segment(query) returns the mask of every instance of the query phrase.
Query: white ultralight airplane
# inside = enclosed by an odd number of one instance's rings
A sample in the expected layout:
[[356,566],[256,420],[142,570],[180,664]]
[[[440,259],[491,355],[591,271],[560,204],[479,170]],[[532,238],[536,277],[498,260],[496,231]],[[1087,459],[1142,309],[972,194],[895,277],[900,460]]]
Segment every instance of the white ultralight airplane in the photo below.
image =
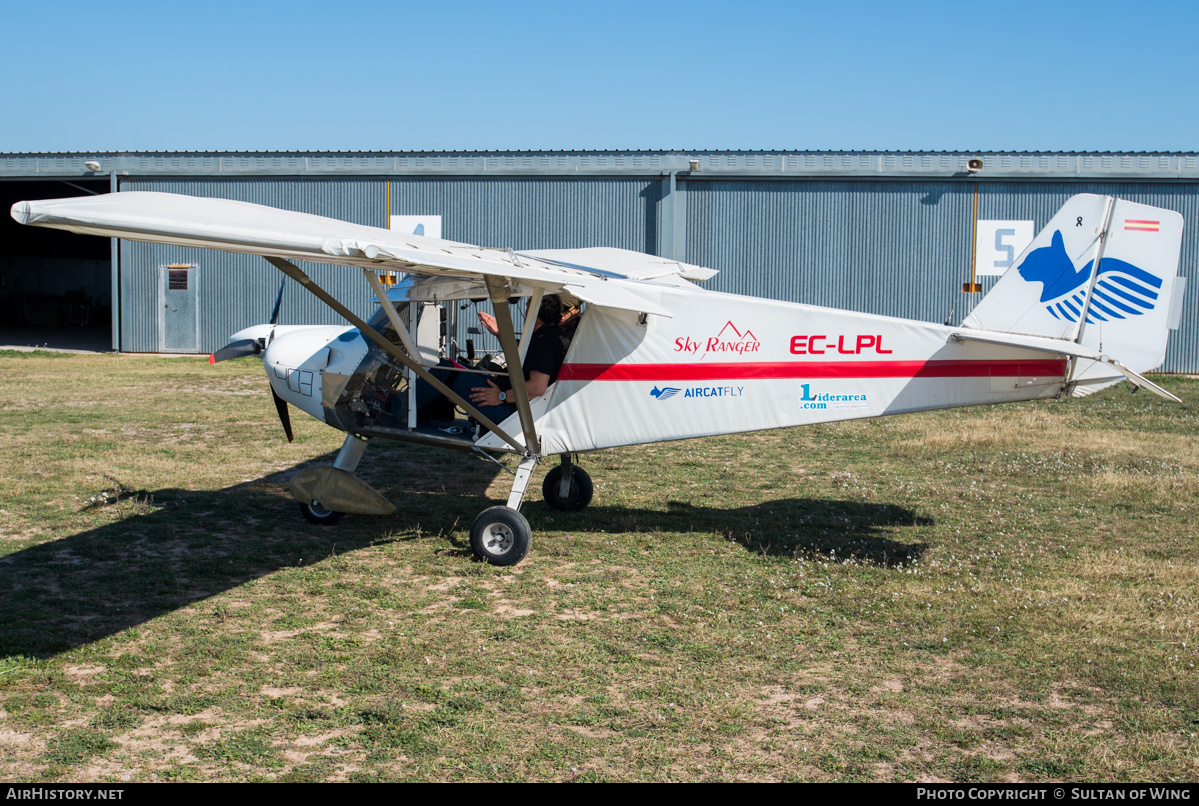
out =
[[[531,473],[541,459],[558,454],[562,463],[547,474],[542,488],[548,506],[579,510],[591,501],[591,481],[571,455],[612,447],[935,409],[1086,394],[1124,380],[1173,400],[1178,398],[1141,376],[1164,360],[1169,329],[1180,316],[1183,281],[1176,277],[1184,221],[1179,213],[1094,194],[1071,197],[959,327],[706,291],[694,285],[715,271],[624,249],[594,248],[516,252],[478,247],[235,201],[146,192],[129,192],[91,197],[16,203],[11,214],[20,223],[81,233],[260,255],[345,317],[351,326],[280,326],[273,322],[241,330],[212,360],[261,353],[283,425],[290,436],[287,402],[348,434],[334,464],[305,467],[289,485],[309,521],[332,522],[343,513],[388,514],[395,506],[353,474],[370,438],[386,438],[520,458],[507,504],[480,513],[470,530],[473,552],[492,564],[514,564],[527,555],[532,531],[520,508]],[[509,374],[516,411],[497,424],[429,371],[455,347],[443,332],[440,306],[490,298],[507,367],[520,367],[543,294],[558,294],[583,310],[555,384],[531,400],[521,371]],[[292,263],[298,259],[360,268],[382,304],[369,322],[361,320]],[[417,419],[417,377],[442,393],[471,419],[427,423]],[[529,297],[529,312],[518,334],[508,305],[513,297]],[[379,281],[378,271],[407,273],[403,282],[386,290]],[[398,399],[405,404],[384,413],[377,401]]]

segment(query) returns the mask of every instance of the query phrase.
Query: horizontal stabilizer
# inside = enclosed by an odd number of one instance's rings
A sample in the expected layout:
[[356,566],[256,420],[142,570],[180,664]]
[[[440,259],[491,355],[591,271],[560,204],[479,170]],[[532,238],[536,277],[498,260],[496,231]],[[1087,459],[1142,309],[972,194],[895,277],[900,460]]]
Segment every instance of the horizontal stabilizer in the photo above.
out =
[[951,335],[953,339],[963,341],[976,341],[1024,348],[1089,360],[1111,367],[1135,386],[1148,390],[1159,396],[1172,401],[1182,403],[1179,398],[1111,357],[1079,344],[1051,338],[960,328]]

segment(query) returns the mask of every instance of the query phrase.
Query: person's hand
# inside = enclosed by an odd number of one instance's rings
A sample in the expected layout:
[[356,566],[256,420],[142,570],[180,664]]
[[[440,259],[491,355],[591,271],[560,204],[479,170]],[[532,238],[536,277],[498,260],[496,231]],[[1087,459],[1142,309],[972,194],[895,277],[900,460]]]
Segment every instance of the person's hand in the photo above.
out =
[[492,315],[488,313],[479,311],[478,314],[479,321],[483,328],[493,335],[498,337],[499,330],[496,318]]
[[[499,400],[500,389],[494,382],[489,379],[487,379],[488,386],[472,388],[470,397],[472,402],[476,407],[491,406],[499,405],[501,401]],[[480,313],[480,318],[484,315]]]

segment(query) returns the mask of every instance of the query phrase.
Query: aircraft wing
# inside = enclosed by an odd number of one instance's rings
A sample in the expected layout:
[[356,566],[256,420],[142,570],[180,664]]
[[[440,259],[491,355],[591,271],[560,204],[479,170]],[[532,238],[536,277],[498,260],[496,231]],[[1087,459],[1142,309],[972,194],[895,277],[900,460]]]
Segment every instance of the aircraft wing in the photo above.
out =
[[125,192],[86,197],[20,202],[12,206],[12,215],[19,223],[67,230],[78,233],[383,270],[387,269],[426,275],[469,278],[496,276],[553,293],[564,290],[583,301],[606,307],[670,317],[672,313],[656,301],[652,281],[678,276],[687,279],[704,279],[715,272],[703,268],[620,249],[591,249],[520,253],[413,235],[244,202],[152,192]]
[[704,281],[715,275],[717,270],[684,263],[671,259],[619,248],[594,247],[574,249],[523,251],[519,254],[560,266],[588,271],[597,271],[609,275],[616,274],[626,278],[640,280],[651,280],[677,275],[687,280]]

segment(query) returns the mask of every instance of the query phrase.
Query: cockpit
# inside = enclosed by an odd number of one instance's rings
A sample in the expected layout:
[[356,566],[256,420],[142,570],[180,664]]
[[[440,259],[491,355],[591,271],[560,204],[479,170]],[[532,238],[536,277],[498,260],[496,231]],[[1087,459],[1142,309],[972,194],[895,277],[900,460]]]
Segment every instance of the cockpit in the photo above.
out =
[[[481,326],[479,314],[493,311],[485,286],[480,282],[410,277],[384,290],[385,305],[380,305],[366,324],[416,359],[418,364],[452,388],[463,374],[483,385],[489,378],[502,384],[508,373],[503,349],[498,338]],[[324,369],[322,390],[326,421],[350,433],[469,448],[486,432],[478,421],[444,395],[429,396],[427,383],[417,377],[416,372],[354,329],[343,334],[339,339],[365,346],[365,353],[351,372],[345,372],[346,363]],[[529,293],[512,297],[507,301],[523,360],[538,309],[528,309],[543,296],[538,290],[517,288]],[[586,307],[564,294],[561,326],[564,354]]]

